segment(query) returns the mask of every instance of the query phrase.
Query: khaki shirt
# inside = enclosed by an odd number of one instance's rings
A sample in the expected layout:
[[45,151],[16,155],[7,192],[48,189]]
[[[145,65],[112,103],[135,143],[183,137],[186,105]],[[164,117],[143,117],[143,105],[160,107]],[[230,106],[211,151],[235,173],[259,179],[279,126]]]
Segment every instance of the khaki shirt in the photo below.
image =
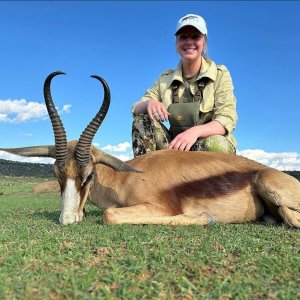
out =
[[[226,137],[236,148],[237,144],[236,141],[231,134],[235,128],[237,120],[236,105],[236,99],[233,93],[233,83],[228,69],[223,65],[217,65],[211,60],[202,58],[202,62],[201,69],[197,78],[196,81],[190,84],[190,90],[194,96],[198,89],[198,81],[203,77],[207,77],[210,79],[203,90],[203,100],[200,104],[200,124],[204,124],[214,120],[220,122],[227,131]],[[180,62],[176,70],[168,70],[162,73],[151,88],[148,89],[143,97],[137,102],[133,104],[132,109],[133,114],[137,104],[150,99],[156,99],[164,104],[167,109],[172,102],[172,92],[171,85],[174,80],[177,80],[181,82],[178,91],[179,100],[184,96],[185,87],[182,74],[182,66]]]

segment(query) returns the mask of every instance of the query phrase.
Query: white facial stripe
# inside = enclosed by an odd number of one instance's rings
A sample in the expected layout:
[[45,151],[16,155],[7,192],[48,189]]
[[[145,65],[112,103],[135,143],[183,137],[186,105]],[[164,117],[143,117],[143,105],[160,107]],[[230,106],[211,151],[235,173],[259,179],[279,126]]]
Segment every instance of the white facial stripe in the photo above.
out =
[[80,195],[76,188],[75,184],[75,180],[71,179],[67,179],[66,186],[64,191],[62,194],[62,203],[61,216],[61,220],[63,224],[67,224],[74,223],[76,220],[79,206],[80,202]]

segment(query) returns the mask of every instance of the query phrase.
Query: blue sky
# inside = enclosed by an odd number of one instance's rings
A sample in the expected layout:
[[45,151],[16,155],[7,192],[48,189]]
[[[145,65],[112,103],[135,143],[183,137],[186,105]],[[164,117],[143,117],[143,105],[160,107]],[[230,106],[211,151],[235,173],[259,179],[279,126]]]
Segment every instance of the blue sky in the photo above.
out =
[[[215,63],[227,65],[233,79],[239,120],[234,134],[238,142],[238,153],[282,169],[300,169],[299,116],[300,82],[300,27],[299,22],[300,2],[294,1],[76,1],[0,1],[0,39],[1,43],[0,94],[0,122],[1,138],[0,147],[17,147],[35,145],[53,144],[53,133],[45,110],[43,96],[43,81],[49,73],[59,70],[68,74],[54,78],[52,86],[52,95],[61,115],[69,139],[77,139],[99,108],[103,94],[101,85],[89,75],[96,74],[104,77],[110,86],[112,98],[109,112],[94,140],[98,147],[124,159],[133,157],[130,146],[132,117],[130,110],[132,103],[138,100],[162,71],[178,66],[179,58],[175,50],[174,30],[178,19],[188,13],[200,14],[206,19],[208,30],[208,55]],[[1,152],[0,158],[11,158]]]

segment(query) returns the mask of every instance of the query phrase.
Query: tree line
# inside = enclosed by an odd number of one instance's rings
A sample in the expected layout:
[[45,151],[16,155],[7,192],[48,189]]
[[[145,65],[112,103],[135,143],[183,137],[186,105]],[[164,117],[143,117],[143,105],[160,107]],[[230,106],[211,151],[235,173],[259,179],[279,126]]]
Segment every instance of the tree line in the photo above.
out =
[[53,169],[53,165],[51,164],[34,163],[20,162],[6,160],[0,159],[0,176],[26,177],[30,177],[49,178],[54,177]]
[[[0,159],[0,176],[5,176],[28,177],[32,177],[49,178],[54,177],[53,169],[53,165],[51,164],[33,163],[19,162]],[[300,181],[300,171],[286,171],[284,172],[296,178]]]

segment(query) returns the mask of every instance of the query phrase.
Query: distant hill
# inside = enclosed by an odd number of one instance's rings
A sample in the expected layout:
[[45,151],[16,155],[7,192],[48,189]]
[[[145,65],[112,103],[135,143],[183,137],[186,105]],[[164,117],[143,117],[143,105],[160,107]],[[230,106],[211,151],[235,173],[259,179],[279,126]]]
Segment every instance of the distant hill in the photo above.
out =
[[27,177],[32,177],[49,178],[54,177],[53,170],[52,172],[53,165],[51,164],[32,163],[11,161],[0,159],[0,176],[6,176]]
[[[49,178],[54,177],[54,175],[52,169],[53,165],[51,164],[32,163],[20,162],[6,160],[0,159],[0,176],[5,176],[28,177],[34,177]],[[296,178],[300,181],[300,171],[286,171],[284,172],[288,174],[295,177]]]
[[284,172],[294,177],[300,181],[300,171],[286,171]]

